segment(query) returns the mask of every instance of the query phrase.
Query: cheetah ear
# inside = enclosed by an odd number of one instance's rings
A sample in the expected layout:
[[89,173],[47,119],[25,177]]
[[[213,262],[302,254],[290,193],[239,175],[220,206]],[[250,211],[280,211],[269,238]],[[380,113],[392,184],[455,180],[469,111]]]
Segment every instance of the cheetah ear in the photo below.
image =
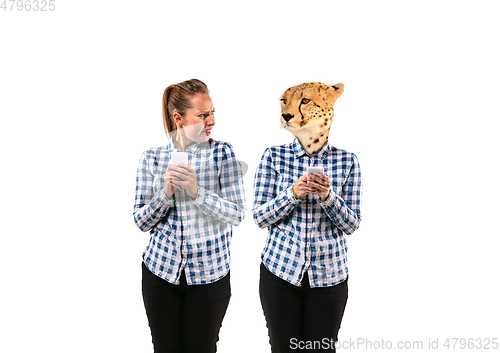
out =
[[337,83],[337,84],[332,86],[333,88],[341,94],[343,93],[344,89],[344,84],[342,83]]
[[337,84],[332,86],[334,90],[333,92],[332,92],[336,99],[342,95],[343,92],[344,94],[344,84],[342,83],[337,83]]

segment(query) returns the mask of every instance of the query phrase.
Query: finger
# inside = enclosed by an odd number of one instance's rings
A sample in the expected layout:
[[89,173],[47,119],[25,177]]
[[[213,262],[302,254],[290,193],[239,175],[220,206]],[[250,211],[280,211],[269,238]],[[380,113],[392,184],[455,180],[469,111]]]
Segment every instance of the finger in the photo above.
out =
[[301,181],[306,182],[308,180],[308,176],[307,174],[303,174],[303,175],[299,177],[298,181]]
[[187,164],[180,164],[177,166],[177,170],[185,174],[195,174],[195,173],[191,165]]
[[310,186],[316,190],[323,191],[325,191],[329,189],[329,186],[328,185],[324,185],[316,183],[315,183]]
[[310,189],[310,185],[306,183],[299,185],[299,189],[303,191],[308,190]]
[[183,186],[186,187],[191,185],[192,183],[188,180],[172,180],[172,183],[175,185]]
[[327,190],[328,190],[329,186],[330,185],[326,185],[320,184],[316,182],[312,182],[309,186],[311,189],[311,190],[323,192]]
[[190,164],[182,163],[177,166],[180,167],[192,172],[194,172],[194,171],[191,165]]
[[299,186],[306,187],[309,185],[310,181],[309,181],[303,180],[305,181],[299,181],[298,184]]
[[173,180],[178,181],[183,180],[183,178],[182,177],[178,175],[170,174],[168,179],[171,181],[175,181]]
[[191,176],[188,174],[186,174],[180,171],[176,170],[172,170],[170,173],[171,175],[176,177],[177,179],[181,180],[185,180],[189,178]]
[[314,177],[314,181],[318,184],[320,184],[326,187],[327,186],[331,183],[329,183],[329,178],[322,174],[319,175]]
[[321,188],[325,188],[326,186],[323,184],[315,180],[316,181],[312,181],[310,184],[311,187]]
[[316,179],[315,175],[312,175],[312,174],[308,177],[307,184],[310,185],[316,180]]
[[318,193],[321,191],[319,189],[315,188],[311,188],[309,189],[311,193]]
[[314,175],[313,180],[318,181],[316,182],[321,182],[322,180],[322,178],[320,174],[316,174],[318,175]]
[[328,184],[328,185],[330,184],[330,180],[329,177],[323,174],[320,174],[320,178],[321,178],[323,184]]
[[166,182],[166,184],[168,183],[168,186],[165,186],[166,189],[169,188],[170,193],[173,194],[175,189],[172,183],[172,182]]
[[169,181],[170,179],[171,181],[172,175],[170,173],[166,172],[163,176],[165,182]]
[[188,178],[192,178],[194,176],[194,172],[195,171],[191,172],[187,169],[182,167],[178,167],[178,165],[172,172],[178,173],[176,175],[184,179]]
[[300,185],[297,185],[296,190],[296,191],[298,194],[302,194],[306,192],[304,191],[308,188]]
[[173,189],[183,190],[183,186],[180,181],[174,180],[172,180],[171,185],[175,188]]
[[176,190],[183,191],[183,188],[179,186],[175,186],[173,187],[174,189],[173,193],[174,192],[175,194]]

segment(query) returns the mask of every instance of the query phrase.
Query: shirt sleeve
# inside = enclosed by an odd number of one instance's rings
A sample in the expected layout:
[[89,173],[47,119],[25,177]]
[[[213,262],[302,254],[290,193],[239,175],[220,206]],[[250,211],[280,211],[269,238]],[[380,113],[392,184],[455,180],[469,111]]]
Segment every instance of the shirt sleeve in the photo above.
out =
[[240,224],[244,218],[246,206],[245,194],[243,180],[243,173],[241,164],[236,158],[231,145],[226,142],[223,147],[222,155],[222,159],[220,164],[221,168],[219,179],[220,187],[220,196],[216,193],[211,193],[202,187],[198,186],[198,194],[196,198],[193,202],[203,213],[220,221],[226,223],[236,226]]
[[168,198],[165,194],[165,189],[163,188],[155,194],[153,186],[154,178],[148,167],[148,156],[147,152],[144,152],[141,157],[137,171],[136,180],[135,201],[133,214],[135,223],[140,230],[145,232],[151,229],[159,223],[166,215],[170,207],[174,206],[174,200]]
[[271,150],[267,148],[262,157],[254,178],[254,192],[253,217],[256,224],[261,228],[267,227],[279,221],[290,213],[300,200],[296,199],[293,193],[293,185],[276,194],[275,186],[278,175],[273,163]]
[[359,227],[361,220],[362,178],[358,158],[352,153],[352,165],[347,179],[342,188],[342,196],[336,195],[332,190],[327,199],[320,204],[334,225],[347,235],[352,234]]

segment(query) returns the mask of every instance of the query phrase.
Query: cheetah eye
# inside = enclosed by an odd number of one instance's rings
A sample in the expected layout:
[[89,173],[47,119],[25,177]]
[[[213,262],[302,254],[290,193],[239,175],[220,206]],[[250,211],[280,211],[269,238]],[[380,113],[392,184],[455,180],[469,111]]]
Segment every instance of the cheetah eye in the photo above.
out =
[[307,104],[312,100],[304,98],[303,98],[302,101],[303,104]]
[[285,106],[286,104],[286,99],[281,99],[281,101]]

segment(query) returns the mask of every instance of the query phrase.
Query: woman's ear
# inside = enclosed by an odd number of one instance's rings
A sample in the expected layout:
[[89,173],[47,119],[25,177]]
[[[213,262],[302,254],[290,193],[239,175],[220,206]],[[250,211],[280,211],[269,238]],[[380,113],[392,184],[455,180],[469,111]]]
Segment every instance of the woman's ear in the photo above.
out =
[[181,126],[182,128],[182,123],[181,116],[178,112],[174,110],[173,115],[173,119],[177,125]]

